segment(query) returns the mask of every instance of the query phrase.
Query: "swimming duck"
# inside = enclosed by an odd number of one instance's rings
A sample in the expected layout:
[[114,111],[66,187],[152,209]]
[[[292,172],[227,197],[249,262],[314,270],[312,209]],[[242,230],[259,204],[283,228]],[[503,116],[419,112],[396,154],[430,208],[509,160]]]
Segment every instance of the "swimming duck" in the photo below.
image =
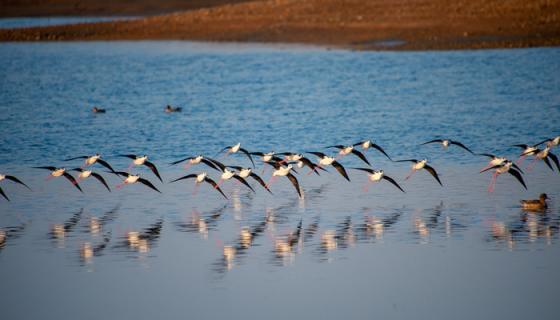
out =
[[106,113],[106,110],[101,108],[95,107],[93,107],[92,110],[93,113]]
[[546,194],[544,193],[540,195],[538,200],[521,200],[520,202],[522,206],[523,209],[530,210],[543,210],[547,208],[548,206],[546,202],[548,198]]

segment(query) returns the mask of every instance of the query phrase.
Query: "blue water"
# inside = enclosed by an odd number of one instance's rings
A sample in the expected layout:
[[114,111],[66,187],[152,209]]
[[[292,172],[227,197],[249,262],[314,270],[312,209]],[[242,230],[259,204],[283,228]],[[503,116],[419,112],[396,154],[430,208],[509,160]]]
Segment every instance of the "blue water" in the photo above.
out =
[[[497,153],[515,159],[519,152],[512,144],[536,142],[559,134],[560,106],[560,50],[555,48],[442,52],[356,52],[299,46],[229,45],[163,41],[17,44],[5,43],[0,46],[0,172],[15,175],[31,186],[32,192],[5,180],[0,185],[12,201],[0,201],[0,228],[9,236],[0,250],[0,280],[3,290],[0,308],[7,318],[151,318],[155,317],[207,319],[224,318],[377,318],[465,319],[494,317],[516,319],[556,314],[555,293],[559,278],[560,176],[540,162],[525,174],[528,191],[510,176],[500,176],[494,193],[485,191],[491,175],[477,173],[489,161],[452,146],[446,151],[437,145],[419,146],[422,142],[441,137],[455,138],[477,152]],[[375,168],[382,168],[408,192],[403,194],[385,181],[362,191],[366,176],[350,171],[351,184],[332,171],[317,177],[300,168],[298,177],[306,198],[299,200],[292,186],[281,178],[271,186],[274,197],[255,184],[256,195],[228,181],[223,185],[229,201],[204,184],[194,197],[193,181],[166,183],[186,173],[181,166],[170,167],[166,164],[184,156],[202,153],[213,157],[221,148],[240,142],[248,151],[324,151],[325,145],[352,143],[372,138],[395,159],[427,157],[442,177],[443,189],[424,171],[404,182],[410,163],[392,163],[374,150],[365,152]],[[81,182],[84,195],[62,178],[45,181],[48,172],[29,168],[33,166],[81,166],[81,161],[66,163],[62,159],[100,152],[115,168],[126,169],[130,161],[114,156],[124,153],[148,154],[163,175],[164,185],[146,168],[133,169],[161,189],[161,195],[138,184],[115,189],[120,180],[94,166],[110,182],[111,194],[92,178]],[[550,209],[540,214],[525,212],[518,207],[519,199],[536,198],[541,191],[550,195]],[[144,232],[148,240],[139,245],[126,240],[129,231]],[[352,154],[339,161],[346,167],[365,166]],[[243,156],[233,155],[219,159],[230,164],[250,164]],[[92,258],[81,257],[80,249],[86,242],[96,249]],[[167,114],[162,111],[166,104],[184,107],[181,113]],[[195,166],[189,172],[207,171],[216,180],[219,175],[204,166]],[[107,114],[91,114],[93,105],[107,109]],[[59,223],[65,230],[64,236],[51,232]],[[224,254],[224,246],[236,247],[235,255]],[[98,230],[91,227],[92,218],[102,222]],[[243,241],[245,227],[254,235]]]
[[65,25],[70,24],[85,23],[102,22],[119,20],[128,19],[133,19],[136,17],[123,17],[117,16],[115,17],[37,17],[15,18],[0,18],[0,29],[21,28],[35,27],[44,26]]

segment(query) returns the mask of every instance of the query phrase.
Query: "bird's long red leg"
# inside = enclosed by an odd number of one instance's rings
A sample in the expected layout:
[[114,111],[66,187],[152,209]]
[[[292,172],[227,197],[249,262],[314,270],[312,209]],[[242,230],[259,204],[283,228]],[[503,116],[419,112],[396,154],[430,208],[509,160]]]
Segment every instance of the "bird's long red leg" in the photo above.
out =
[[309,175],[318,169],[323,168],[320,164],[318,164],[315,166],[315,170],[313,169],[312,169],[306,174]]
[[272,176],[266,184],[266,187],[269,188],[272,183],[276,180],[277,176]]
[[539,159],[535,157],[531,162],[529,166],[528,165],[527,170],[528,172],[532,171],[536,164],[536,161]]
[[76,185],[82,180],[81,177],[79,177],[75,179],[76,180],[71,183],[74,185]]
[[194,189],[192,193],[193,196],[196,196],[198,191],[199,185],[199,183],[195,183],[195,185]]
[[516,163],[518,166],[522,164],[524,160],[527,156],[528,155],[521,155],[516,162]]
[[48,181],[54,178],[54,176],[52,175],[50,175],[46,177],[45,180]]
[[185,163],[184,169],[187,170],[191,167],[192,164],[189,162],[186,164]]
[[224,180],[222,179],[220,179],[217,183],[215,188],[216,190],[219,186],[220,187]]
[[116,187],[117,189],[121,189],[125,184],[126,183],[120,183],[116,185]]
[[497,172],[494,172],[492,176],[492,178],[490,183],[488,187],[488,192],[490,192],[490,193],[494,191],[494,189],[497,177]]
[[405,177],[405,180],[407,180],[417,171],[413,169],[412,169],[409,174]]
[[367,193],[369,189],[370,183],[371,185],[371,180],[367,179],[369,180],[364,184],[363,189],[362,187],[363,192]]

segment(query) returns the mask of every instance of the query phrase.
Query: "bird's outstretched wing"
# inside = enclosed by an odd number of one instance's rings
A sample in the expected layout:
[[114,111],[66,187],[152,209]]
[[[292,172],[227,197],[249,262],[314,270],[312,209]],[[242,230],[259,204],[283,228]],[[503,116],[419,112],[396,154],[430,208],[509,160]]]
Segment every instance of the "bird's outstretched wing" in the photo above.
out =
[[139,178],[138,181],[139,182],[156,191],[159,193],[161,193],[161,191],[160,191],[149,181],[145,179],[141,178]]
[[255,164],[250,153],[245,149],[240,147],[239,150],[240,151],[246,155],[248,157],[252,164],[253,168],[255,168]]
[[549,150],[548,157],[550,157],[555,164],[560,174],[560,164],[557,156],[551,152]]
[[374,173],[374,170],[370,168],[350,168],[350,169],[363,171],[372,174]]
[[518,171],[514,169],[512,169],[508,170],[508,174],[509,173],[515,177],[523,186],[526,190],[527,188],[527,187],[521,175]]
[[426,164],[424,167],[437,181],[441,186],[443,186],[441,182],[435,169],[432,167]]
[[105,186],[110,193],[111,191],[108,185],[105,180],[100,174],[92,172],[91,175],[95,178]]
[[406,159],[404,160],[396,160],[393,162],[413,162],[415,163],[419,161],[416,159]]
[[96,162],[108,169],[112,172],[116,172],[114,170],[109,163],[101,159],[97,159],[97,161]]
[[345,169],[344,168],[339,162],[335,161],[334,160],[332,164],[338,172],[348,181],[350,181],[350,180],[347,174]]
[[441,139],[433,139],[435,140],[428,141],[421,144],[422,145],[424,145],[434,143],[441,143],[444,141]]
[[554,171],[554,170],[549,160],[548,161],[548,157],[544,157],[546,158],[543,158],[543,160],[548,167],[553,171]]
[[270,193],[272,194],[272,193],[262,178],[256,174],[252,172],[251,171],[250,176],[255,180],[262,186]]
[[0,195],[2,195],[7,201],[11,201],[10,200],[7,196],[2,189],[1,187],[0,190]]
[[5,179],[7,179],[20,184],[24,186],[28,189],[30,190],[32,189],[20,180],[14,176],[7,175],[6,174]]
[[299,197],[301,198],[301,193],[299,183],[296,177],[290,173],[288,173],[287,177],[295,188],[297,192]]
[[83,191],[79,185],[78,183],[73,176],[66,172],[65,173],[64,171],[63,176],[71,182],[79,191],[83,193]]
[[34,167],[32,168],[40,169],[44,169],[52,171],[55,171],[57,168],[53,166],[40,166],[38,167]]
[[69,161],[80,159],[86,159],[89,157],[87,156],[81,156],[77,157],[69,158],[62,161],[66,161],[64,162]]
[[383,154],[391,161],[393,161],[391,157],[384,151],[385,150],[378,145],[373,143],[372,142],[371,147],[374,148]]
[[370,166],[371,166],[371,165],[363,153],[355,149],[354,149],[350,152],[357,156],[363,161]]
[[474,154],[470,149],[460,142],[456,141],[450,140],[450,144],[453,144],[458,146],[462,148],[472,154]]
[[195,174],[190,174],[183,176],[179,178],[175,179],[169,182],[172,183],[180,180],[187,179],[195,178],[198,176]]
[[327,155],[321,152],[306,152],[304,153],[312,154],[318,157],[322,158],[326,156]]
[[150,168],[150,169],[157,177],[162,183],[163,181],[155,165],[155,164],[152,163],[148,161],[145,161],[144,164],[146,167]]
[[215,181],[208,177],[206,177],[204,181],[205,181],[211,185],[213,186],[213,188],[220,192],[224,197],[224,198],[228,199],[228,198],[223,192],[220,188]]
[[178,164],[185,161],[193,159],[195,157],[190,156],[170,163],[168,164],[171,166]]
[[136,159],[137,157],[137,155],[131,154],[122,154],[120,155],[116,155],[119,157],[126,157],[132,159]]
[[404,193],[406,192],[398,185],[398,184],[395,180],[388,176],[384,175],[383,174],[382,179],[385,179],[386,180],[395,186]]
[[232,176],[234,177],[233,178],[237,180],[246,186],[252,191],[255,193],[255,190],[249,185],[245,179],[241,177],[236,174]]

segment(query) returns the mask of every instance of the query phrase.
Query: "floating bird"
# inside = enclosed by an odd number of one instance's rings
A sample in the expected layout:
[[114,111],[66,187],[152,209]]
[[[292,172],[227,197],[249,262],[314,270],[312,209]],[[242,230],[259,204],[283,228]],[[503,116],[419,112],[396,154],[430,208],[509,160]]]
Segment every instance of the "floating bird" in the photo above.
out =
[[155,165],[147,160],[149,156],[145,155],[141,156],[132,154],[128,154],[126,155],[118,155],[121,157],[125,157],[129,158],[133,160],[128,169],[130,171],[133,165],[134,165],[138,166],[143,165],[149,168],[157,177],[162,183],[163,181]]
[[367,159],[364,154],[357,150],[355,150],[353,145],[348,146],[338,145],[332,145],[334,146],[329,146],[326,148],[336,148],[340,150],[338,154],[342,157],[347,155],[351,153],[355,155],[363,161],[370,166],[372,166],[371,165]]
[[77,178],[78,183],[82,180],[86,179],[91,176],[95,178],[105,186],[110,193],[111,191],[109,187],[104,179],[100,174],[93,172],[90,170],[85,170],[81,168],[75,168],[70,170],[71,171],[75,171],[80,172],[80,173]]
[[527,189],[526,185],[522,177],[522,175],[518,170],[513,167],[513,162],[509,160],[502,161],[502,163],[480,171],[480,173],[490,170],[495,169],[492,179],[488,187],[488,192],[493,192],[495,187],[496,180],[498,175],[502,174],[507,172],[513,176],[522,184],[525,189]]
[[412,168],[410,173],[406,176],[405,180],[407,180],[417,171],[422,169],[426,169],[437,181],[440,185],[441,186],[443,186],[441,182],[435,169],[427,164],[427,159],[418,160],[414,159],[409,159],[405,160],[398,160],[395,162],[413,162]]
[[560,136],[557,136],[553,138],[546,139],[538,143],[537,145],[539,145],[543,143],[546,143],[546,146],[551,147],[551,148],[559,145],[560,143]]
[[125,177],[125,179],[119,184],[115,187],[118,189],[122,188],[124,185],[129,184],[134,184],[138,182],[139,182],[156,191],[160,193],[161,193],[151,182],[147,180],[140,177],[140,175],[134,175],[126,172],[116,171],[115,174],[121,176]]
[[531,211],[541,211],[547,208],[548,206],[546,202],[547,198],[548,200],[547,194],[543,193],[542,195],[541,193],[538,200],[521,200],[520,202],[523,209]]
[[[508,159],[504,157],[498,156],[491,154],[486,153],[482,153],[480,154],[476,154],[479,155],[484,156],[490,158],[490,160],[487,165],[483,169],[482,167],[481,171],[485,171],[488,169],[497,165],[501,165],[502,164],[506,161],[508,161]],[[512,167],[519,171],[519,172],[523,173],[523,172],[519,166],[512,162]]]
[[172,183],[181,180],[194,178],[195,180],[195,191],[193,191],[193,195],[195,195],[197,191],[198,187],[200,183],[205,182],[209,183],[212,187],[218,191],[227,199],[227,197],[219,187],[217,183],[215,181],[208,177],[206,172],[201,172],[203,173],[195,174],[189,174],[171,181],[170,183]]
[[[550,158],[555,164],[559,172],[560,172],[560,164],[558,159],[556,155],[549,151],[551,147],[548,146],[543,149],[537,149],[531,154],[534,154],[534,158],[531,165],[527,168],[530,172],[538,160],[543,160],[548,167],[553,171],[555,171],[554,170],[548,159]],[[522,156],[524,155],[523,153]]]
[[65,162],[80,159],[85,159],[82,168],[93,165],[93,164],[98,163],[108,169],[112,172],[114,172],[114,169],[105,161],[101,159],[101,156],[98,152],[97,154],[90,156],[82,156],[71,158],[64,160]]
[[462,148],[472,154],[474,154],[472,151],[463,144],[457,141],[456,141],[449,139],[436,139],[420,144],[423,145],[434,143],[440,143],[444,149],[447,149],[452,143],[452,145],[456,145]]
[[[26,187],[26,188],[30,190],[32,189],[23,182],[14,176],[0,174],[0,181],[5,180],[9,180],[22,185]],[[0,189],[0,193],[6,200],[10,201],[10,200],[1,188]]]
[[93,107],[92,110],[93,113],[106,113],[106,110],[101,108],[95,107]]
[[392,184],[404,193],[405,192],[398,184],[395,180],[390,177],[386,175],[385,175],[383,170],[374,170],[370,168],[351,168],[353,169],[363,171],[368,173],[368,177],[369,177],[368,181],[364,187],[364,191],[367,192],[367,188],[371,182],[372,183],[377,182],[383,179],[391,183]]
[[67,173],[65,168],[57,168],[53,166],[45,166],[41,167],[34,167],[32,168],[50,170],[51,174],[47,177],[47,181],[53,178],[63,176],[67,179],[81,192],[83,192],[83,191],[76,180],[68,173]]
[[254,173],[251,168],[245,168],[238,166],[226,166],[233,169],[234,169],[238,171],[237,175],[242,178],[244,179],[250,176],[251,177],[255,180],[262,186],[270,193],[272,194],[272,192],[268,188],[266,184],[261,177]]
[[189,162],[185,165],[185,169],[188,169],[190,166],[195,165],[201,163],[201,162],[214,169],[218,171],[221,171],[216,164],[216,163],[220,163],[218,161],[201,155],[196,155],[198,156],[193,156],[184,158],[180,160],[172,162],[170,165],[175,165],[185,161]]
[[166,113],[181,112],[182,110],[182,108],[180,107],[175,107],[175,108],[170,105],[167,105],[164,109],[164,110]]
[[299,183],[296,177],[290,173],[293,167],[291,164],[285,167],[280,164],[276,162],[267,162],[265,163],[269,164],[274,167],[275,170],[273,172],[271,178],[267,184],[266,183],[267,188],[278,178],[276,177],[285,176],[290,180],[290,181],[295,188],[300,198],[302,198],[302,196],[300,188]]
[[246,149],[242,148],[241,149],[240,143],[236,143],[238,144],[232,146],[228,146],[222,149],[218,154],[220,154],[225,151],[227,151],[227,154],[241,152],[243,153],[248,157],[251,162],[253,166],[254,169],[255,167],[255,165],[251,155]]
[[363,150],[367,150],[368,149],[373,148],[377,150],[386,156],[389,160],[393,161],[389,155],[385,152],[383,148],[378,145],[374,143],[370,140],[365,140],[354,144],[353,146],[361,146]]
[[343,166],[338,162],[336,160],[334,157],[327,156],[327,155],[321,152],[308,152],[306,153],[312,154],[316,156],[320,159],[318,166],[321,167],[332,165],[347,181],[351,181],[350,180]]

